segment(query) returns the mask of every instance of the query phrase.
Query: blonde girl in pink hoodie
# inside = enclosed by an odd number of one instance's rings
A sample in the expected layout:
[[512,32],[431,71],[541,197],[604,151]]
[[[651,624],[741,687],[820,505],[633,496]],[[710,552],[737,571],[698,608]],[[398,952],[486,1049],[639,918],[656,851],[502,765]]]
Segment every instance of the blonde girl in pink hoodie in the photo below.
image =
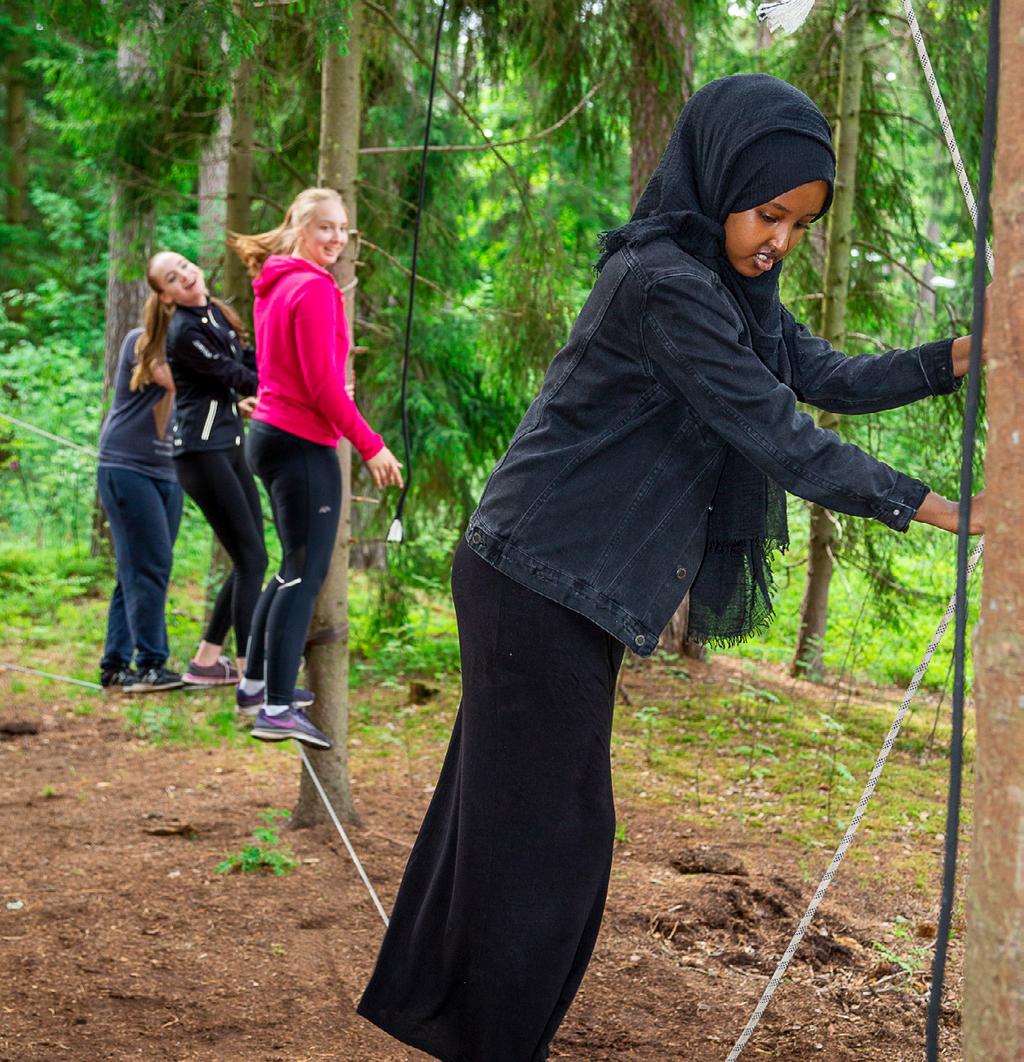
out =
[[233,236],[231,244],[253,277],[254,311],[259,389],[246,448],[249,463],[268,491],[283,555],[281,567],[265,588],[254,613],[245,677],[239,690],[240,706],[257,713],[251,736],[268,742],[292,738],[316,748],[331,748],[331,738],[314,726],[292,696],[316,596],[327,573],[338,526],[342,486],[337,447],[341,437],[347,438],[365,461],[378,488],[402,485],[401,465],[362,416],[346,389],[346,361],[351,344],[343,297],[330,271],[349,242],[348,218],[339,194],[331,189],[310,188],[297,195],[280,226],[263,234]]

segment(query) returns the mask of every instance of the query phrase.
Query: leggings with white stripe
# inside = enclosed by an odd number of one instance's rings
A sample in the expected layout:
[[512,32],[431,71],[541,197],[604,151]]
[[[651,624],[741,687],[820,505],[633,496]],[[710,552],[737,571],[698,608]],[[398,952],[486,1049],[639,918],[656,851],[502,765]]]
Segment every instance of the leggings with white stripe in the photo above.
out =
[[191,452],[175,455],[174,467],[180,485],[201,510],[232,562],[232,568],[216,599],[203,638],[214,645],[224,644],[230,626],[234,627],[237,655],[243,655],[250,637],[250,626],[267,565],[262,516],[258,489],[240,447],[232,447],[224,450]]
[[263,481],[270,498],[275,527],[282,547],[281,569],[271,578],[256,607],[250,636],[246,673],[248,678],[267,681],[267,704],[283,705],[291,702],[315,601],[328,570],[337,532],[342,490],[340,467],[335,447],[319,445],[260,421],[253,421],[246,440],[246,453],[253,472]]

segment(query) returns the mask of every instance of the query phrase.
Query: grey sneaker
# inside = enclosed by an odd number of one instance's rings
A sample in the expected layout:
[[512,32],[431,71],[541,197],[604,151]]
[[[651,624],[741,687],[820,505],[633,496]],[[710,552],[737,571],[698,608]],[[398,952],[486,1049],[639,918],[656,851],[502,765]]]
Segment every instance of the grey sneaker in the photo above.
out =
[[100,684],[105,692],[124,692],[126,687],[134,683],[138,677],[135,671],[129,666],[118,668],[102,669],[100,675]]
[[316,728],[300,708],[292,706],[284,712],[273,717],[261,708],[250,732],[251,736],[259,740],[272,742],[293,739],[315,748],[328,749],[334,746],[331,738]]
[[240,680],[237,670],[225,656],[221,656],[213,665],[200,665],[194,659],[190,661],[188,668],[183,677],[184,683],[188,685],[205,686],[235,684]]
[[[236,691],[236,706],[238,714],[244,716],[255,717],[264,706],[266,701],[266,687],[255,693],[246,693],[239,687]],[[311,691],[296,687],[294,691],[291,702],[294,707],[303,708],[307,707],[314,702],[315,696]]]
[[152,667],[135,675],[131,684],[123,687],[125,692],[130,694],[154,692],[182,687],[184,683],[181,675],[161,666],[159,667]]

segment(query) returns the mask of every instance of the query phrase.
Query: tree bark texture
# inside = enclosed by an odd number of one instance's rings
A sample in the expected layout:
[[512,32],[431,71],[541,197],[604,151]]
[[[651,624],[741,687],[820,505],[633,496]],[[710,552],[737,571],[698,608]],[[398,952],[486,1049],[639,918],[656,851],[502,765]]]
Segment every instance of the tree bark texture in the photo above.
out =
[[[25,64],[29,54],[26,47],[19,43],[6,59],[6,91],[7,99],[6,122],[6,140],[8,152],[7,191],[5,206],[5,218],[8,225],[20,226],[25,224],[27,217],[27,177],[28,159]],[[23,309],[19,301],[11,301],[5,308],[10,321],[20,321],[23,317]],[[9,250],[12,260],[17,258],[17,239]]]
[[[850,277],[850,258],[853,230],[853,212],[856,196],[856,169],[859,147],[861,98],[865,51],[865,10],[859,6],[848,13],[842,44],[836,143],[837,169],[833,203],[829,215],[822,323],[822,336],[837,347],[843,344]],[[815,678],[823,675],[829,592],[832,575],[835,537],[835,518],[820,506],[812,503],[810,514],[809,559],[801,610],[798,636],[791,667],[792,675]],[[819,427],[837,431],[841,420],[836,414],[823,411],[816,417]]]
[[[357,821],[349,780],[347,747],[349,698],[348,571],[351,536],[351,482],[352,446],[343,439],[338,449],[342,472],[343,494],[337,539],[329,571],[315,606],[306,653],[307,678],[317,697],[310,714],[316,725],[334,738],[333,750],[309,752],[313,765],[340,819],[350,823]],[[321,87],[321,129],[318,176],[319,185],[335,188],[343,197],[351,229],[357,226],[356,185],[360,123],[361,3],[355,0],[349,10],[349,35],[347,55],[331,47],[324,58]],[[305,826],[327,820],[327,815],[309,778],[303,771],[298,802],[293,814],[294,825]],[[351,242],[333,272],[343,291],[356,275],[355,245]],[[355,335],[355,291],[347,291],[344,299],[350,334]],[[347,362],[348,383],[355,382],[352,355]]]
[[5,217],[9,225],[24,225],[27,212],[27,128],[25,63],[29,53],[24,45],[20,45],[7,57],[6,88],[7,97],[6,134],[8,150],[7,189]]
[[986,548],[980,623],[976,629],[974,658],[976,721],[975,795],[967,904],[968,926],[963,1015],[963,1057],[966,1062],[1017,1062],[1024,1054],[1024,720],[1024,488],[1024,254],[1024,97],[1014,89],[1024,57],[1024,1],[1006,0],[1001,11],[1001,85],[995,174],[994,217],[996,267],[987,332]]
[[[253,59],[245,58],[239,64],[232,75],[232,98],[230,108],[230,149],[228,154],[225,217],[226,233],[250,233],[253,169],[254,116],[253,111]],[[246,270],[234,252],[227,252],[224,259],[222,291],[225,299],[231,303],[247,325],[251,324],[252,302],[251,282]]]
[[[629,13],[631,66],[629,85],[630,119],[630,205],[635,206],[664,152],[678,116],[688,97],[693,76],[694,53],[684,5],[675,0],[636,0]],[[700,659],[705,655],[704,647],[688,641],[688,597],[684,599],[661,635],[660,646],[665,651]]]
[[686,19],[686,7],[677,0],[633,0],[629,17],[631,64],[629,84],[630,121],[630,186],[631,204],[635,206],[666,147],[677,118],[688,97],[692,83],[694,58],[693,46]]
[[[218,288],[215,277],[225,257],[226,200],[232,124],[230,106],[220,108],[216,130],[204,149],[200,160],[198,186],[199,197],[198,210],[200,240],[199,265],[207,276],[210,286]],[[218,592],[231,569],[231,559],[215,534],[212,538],[204,607],[204,628],[209,624]]]
[[[150,289],[145,278],[145,267],[151,254],[155,216],[152,208],[138,205],[126,206],[126,192],[122,183],[115,178],[112,183],[109,211],[108,264],[105,306],[103,395],[102,410],[105,417],[116,374],[121,344],[127,332],[141,324],[143,308]],[[121,79],[128,80],[143,75],[148,57],[130,38],[126,37],[119,43],[117,64]],[[97,495],[94,501],[90,550],[95,555],[112,552],[112,545],[103,510]]]
[[198,209],[200,242],[199,265],[217,288],[221,288],[215,277],[225,256],[226,203],[232,122],[231,111],[227,105],[220,109],[216,131],[204,148],[200,162],[198,183],[199,203]]

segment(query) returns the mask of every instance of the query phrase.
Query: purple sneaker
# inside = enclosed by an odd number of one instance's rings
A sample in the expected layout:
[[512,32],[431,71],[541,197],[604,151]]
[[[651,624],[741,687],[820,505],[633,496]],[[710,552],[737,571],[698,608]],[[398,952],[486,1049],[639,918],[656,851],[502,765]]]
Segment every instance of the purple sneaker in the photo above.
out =
[[250,733],[252,737],[265,741],[279,741],[291,738],[315,748],[328,749],[334,746],[331,738],[316,728],[300,708],[293,706],[277,716],[268,715],[264,709],[260,709]]
[[[236,690],[236,707],[239,715],[253,717],[264,707],[266,699],[266,691],[265,687],[259,691],[252,693],[245,693],[239,686]],[[304,708],[309,706],[315,701],[315,696],[311,691],[300,688],[295,688],[291,702],[294,707]]]
[[190,661],[188,668],[183,677],[185,685],[210,686],[238,683],[239,677],[236,667],[231,665],[227,657],[221,656],[217,662],[211,665],[200,665],[194,659]]

